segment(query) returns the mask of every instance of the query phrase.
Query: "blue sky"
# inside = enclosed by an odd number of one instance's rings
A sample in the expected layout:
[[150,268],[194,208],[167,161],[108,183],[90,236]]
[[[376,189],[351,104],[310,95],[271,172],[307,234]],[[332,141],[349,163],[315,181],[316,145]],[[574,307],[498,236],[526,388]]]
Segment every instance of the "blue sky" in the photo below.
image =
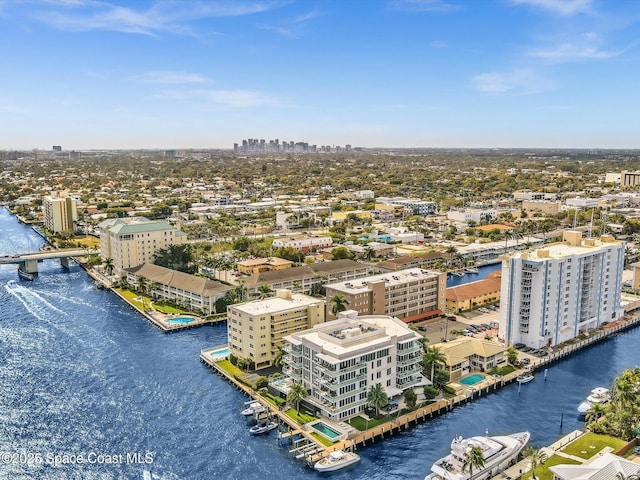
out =
[[0,0],[0,58],[4,59],[0,81],[0,149],[47,149],[59,144],[66,149],[135,148],[228,148],[245,138],[306,141],[312,144],[394,147],[519,147],[640,148],[640,2],[636,0],[254,0],[203,1]]

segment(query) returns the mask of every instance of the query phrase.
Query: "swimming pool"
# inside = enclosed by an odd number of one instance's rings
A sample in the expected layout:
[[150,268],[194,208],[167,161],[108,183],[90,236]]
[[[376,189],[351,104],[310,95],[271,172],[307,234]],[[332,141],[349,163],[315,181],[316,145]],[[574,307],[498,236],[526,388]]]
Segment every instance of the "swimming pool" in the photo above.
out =
[[317,431],[321,434],[326,437],[330,440],[335,440],[339,438],[342,434],[324,423],[320,421],[310,425],[310,427]]
[[471,375],[459,380],[458,383],[466,385],[473,385],[485,379],[486,378],[484,375],[480,374],[473,374]]
[[186,324],[195,321],[195,318],[191,317],[174,317],[176,318],[171,318],[167,320],[167,323],[172,324]]
[[227,347],[217,350],[215,350],[209,353],[209,356],[214,359],[222,359],[228,357],[231,353],[230,349]]

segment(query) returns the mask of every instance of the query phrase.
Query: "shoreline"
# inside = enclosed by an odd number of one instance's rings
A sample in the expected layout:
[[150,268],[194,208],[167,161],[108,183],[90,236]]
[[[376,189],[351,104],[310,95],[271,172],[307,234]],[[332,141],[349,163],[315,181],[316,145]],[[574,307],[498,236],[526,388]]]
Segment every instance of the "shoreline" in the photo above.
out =
[[[441,399],[430,404],[421,406],[396,418],[370,429],[356,433],[345,440],[326,446],[310,436],[305,437],[315,444],[318,449],[311,455],[305,458],[306,464],[312,464],[320,460],[333,451],[367,446],[368,444],[383,440],[401,432],[437,417],[469,402],[496,391],[496,390],[514,382],[523,369],[519,369],[505,376],[496,378],[487,376],[485,380],[448,399]],[[591,335],[587,338],[566,346],[539,360],[532,363],[529,368],[534,371],[539,370],[568,356],[578,351],[596,344],[613,336],[620,332],[636,327],[640,322],[640,317],[634,317],[627,319],[622,319]],[[257,392],[231,377],[215,364],[214,360],[205,356],[206,349],[200,353],[200,359],[234,387],[244,392],[253,400],[268,404],[270,410],[275,410],[280,416],[281,412],[263,399]],[[295,430],[305,432],[304,426],[287,417],[287,424],[291,422],[296,426]]]

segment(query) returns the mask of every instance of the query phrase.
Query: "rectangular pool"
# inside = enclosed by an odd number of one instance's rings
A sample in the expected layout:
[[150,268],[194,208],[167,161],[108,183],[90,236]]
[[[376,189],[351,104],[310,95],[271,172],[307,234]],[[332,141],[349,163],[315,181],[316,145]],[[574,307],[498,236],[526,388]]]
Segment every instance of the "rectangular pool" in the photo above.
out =
[[324,423],[320,421],[313,424],[309,426],[331,440],[335,440],[339,438],[342,434]]
[[473,385],[484,380],[486,378],[484,375],[480,374],[473,374],[459,380],[458,383],[466,385]]

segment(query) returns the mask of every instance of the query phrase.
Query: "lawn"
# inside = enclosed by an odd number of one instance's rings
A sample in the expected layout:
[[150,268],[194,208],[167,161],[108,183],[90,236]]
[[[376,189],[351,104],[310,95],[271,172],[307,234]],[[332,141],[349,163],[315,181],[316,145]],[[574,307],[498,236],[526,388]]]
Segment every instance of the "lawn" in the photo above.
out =
[[297,413],[296,409],[290,409],[285,412],[285,414],[297,422],[301,424],[305,424],[312,421],[317,420],[317,417],[304,412]]
[[610,436],[591,433],[586,433],[564,448],[562,451],[568,454],[576,456],[581,458],[588,459],[599,452],[605,447],[612,447],[614,451],[616,451],[623,447],[627,442]]
[[170,314],[174,313],[179,314],[189,314],[189,311],[166,305],[160,305],[153,303],[149,297],[140,294],[127,289],[117,288],[117,292],[121,294],[125,299],[139,308],[145,310],[151,305],[159,312],[166,314]]
[[[535,470],[535,474],[537,479],[542,480],[553,480],[553,474],[549,471],[549,467],[562,464],[567,465],[576,465],[580,463],[578,461],[557,455],[554,455],[545,461],[543,465],[539,465]],[[529,480],[531,477],[531,473],[530,471],[522,475],[522,480]]]
[[232,377],[239,376],[243,376],[244,372],[235,366],[228,360],[223,360],[215,363]]
[[329,446],[333,445],[334,442],[331,441],[327,439],[318,433],[316,432],[312,432],[311,435],[312,436],[319,442],[325,446]]
[[85,236],[82,236],[75,236],[72,240],[80,244],[84,247],[91,249],[92,248],[100,249],[100,239],[96,237],[90,236],[89,235]]
[[347,421],[348,425],[349,424],[360,431],[364,431],[385,423],[389,421],[389,418],[372,419],[367,422],[367,420],[360,416],[356,416]]

